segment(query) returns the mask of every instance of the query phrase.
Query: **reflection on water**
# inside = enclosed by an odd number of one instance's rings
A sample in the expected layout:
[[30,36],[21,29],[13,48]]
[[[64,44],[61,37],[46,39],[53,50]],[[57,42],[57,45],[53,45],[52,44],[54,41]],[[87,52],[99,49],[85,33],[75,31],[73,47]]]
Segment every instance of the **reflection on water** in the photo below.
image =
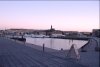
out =
[[50,38],[50,48],[54,48],[53,46],[53,42],[54,43],[52,38]]
[[34,44],[41,46],[44,44],[45,44],[45,48],[46,47],[59,50],[62,48],[65,49],[70,49],[70,48],[72,44],[76,44],[77,45],[77,49],[79,49],[79,48],[87,43],[87,41],[79,40],[72,40],[66,39],[62,39],[48,38],[33,38],[27,37],[26,40],[26,42]]

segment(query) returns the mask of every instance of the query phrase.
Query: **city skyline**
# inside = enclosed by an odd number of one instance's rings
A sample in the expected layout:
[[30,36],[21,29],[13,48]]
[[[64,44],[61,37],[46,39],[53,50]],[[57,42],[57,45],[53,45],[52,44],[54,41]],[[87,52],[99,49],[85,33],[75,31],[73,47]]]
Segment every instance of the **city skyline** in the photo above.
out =
[[87,31],[91,32],[93,28],[94,29],[98,29],[99,27],[99,1],[0,1],[0,29],[4,29],[15,28],[32,29],[49,29],[52,24],[54,26],[52,27],[58,30],[69,31]]

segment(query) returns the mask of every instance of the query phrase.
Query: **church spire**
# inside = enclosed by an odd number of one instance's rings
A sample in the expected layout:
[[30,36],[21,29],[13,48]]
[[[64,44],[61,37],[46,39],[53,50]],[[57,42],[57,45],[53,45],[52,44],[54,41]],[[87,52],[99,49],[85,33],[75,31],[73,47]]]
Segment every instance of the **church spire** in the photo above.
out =
[[52,30],[52,26],[51,24],[51,28]]

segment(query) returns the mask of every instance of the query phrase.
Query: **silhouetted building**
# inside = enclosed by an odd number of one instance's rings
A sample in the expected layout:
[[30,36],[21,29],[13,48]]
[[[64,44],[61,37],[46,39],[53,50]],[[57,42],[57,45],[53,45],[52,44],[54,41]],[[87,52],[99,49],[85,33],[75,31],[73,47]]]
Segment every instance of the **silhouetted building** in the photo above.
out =
[[100,29],[93,29],[92,34],[92,36],[97,37],[99,37],[100,39]]
[[56,30],[52,27],[52,24],[50,30],[52,32]]

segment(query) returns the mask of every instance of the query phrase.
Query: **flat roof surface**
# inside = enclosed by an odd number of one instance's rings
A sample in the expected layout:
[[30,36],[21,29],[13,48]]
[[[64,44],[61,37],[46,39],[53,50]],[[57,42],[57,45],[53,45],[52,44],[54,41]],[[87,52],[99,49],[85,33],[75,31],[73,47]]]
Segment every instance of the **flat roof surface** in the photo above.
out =
[[0,67],[86,67],[82,65],[68,60],[67,59],[63,59],[59,57],[55,56],[45,52],[37,50],[33,48],[26,46],[23,44],[18,43],[14,41],[12,41],[8,39],[2,38],[0,36]]

